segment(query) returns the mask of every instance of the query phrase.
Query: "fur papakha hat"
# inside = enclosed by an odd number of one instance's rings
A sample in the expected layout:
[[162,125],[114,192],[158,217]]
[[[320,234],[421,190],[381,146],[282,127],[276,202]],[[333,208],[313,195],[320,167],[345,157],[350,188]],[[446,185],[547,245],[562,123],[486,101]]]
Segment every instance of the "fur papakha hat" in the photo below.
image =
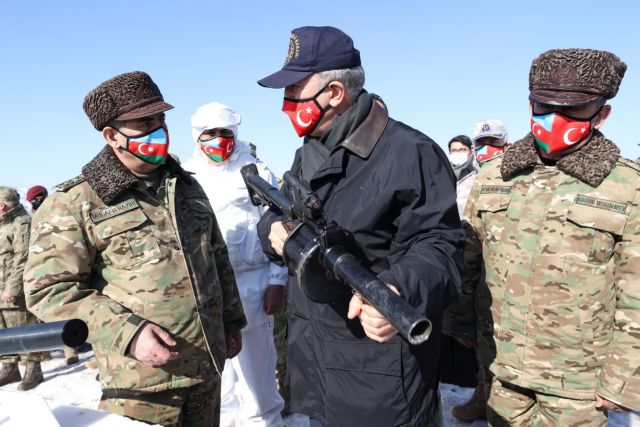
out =
[[530,71],[529,78],[530,101],[554,105],[581,106],[600,99],[612,99],[616,94],[627,67],[618,56],[606,51],[573,48],[571,49],[554,49],[543,53],[533,61]]
[[154,115],[172,109],[173,106],[165,102],[159,89],[148,74],[140,71],[134,71],[116,76],[100,84],[86,95],[83,104],[83,108],[96,130],[101,131],[113,120],[129,120]]

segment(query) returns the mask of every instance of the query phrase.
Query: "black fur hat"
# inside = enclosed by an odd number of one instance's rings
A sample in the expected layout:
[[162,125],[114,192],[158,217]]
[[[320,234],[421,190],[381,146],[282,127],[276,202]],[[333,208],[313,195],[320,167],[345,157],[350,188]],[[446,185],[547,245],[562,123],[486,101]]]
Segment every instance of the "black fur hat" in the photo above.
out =
[[159,89],[148,74],[140,71],[134,71],[116,76],[102,83],[86,95],[83,104],[84,110],[94,127],[99,131],[103,130],[112,120],[126,120],[144,117],[160,113],[173,108],[173,106],[165,102]]
[[546,104],[574,106],[585,105],[599,99],[606,100],[614,97],[624,76],[627,66],[619,57],[609,52],[589,49],[557,49],[546,51],[532,62],[529,78],[530,101]]

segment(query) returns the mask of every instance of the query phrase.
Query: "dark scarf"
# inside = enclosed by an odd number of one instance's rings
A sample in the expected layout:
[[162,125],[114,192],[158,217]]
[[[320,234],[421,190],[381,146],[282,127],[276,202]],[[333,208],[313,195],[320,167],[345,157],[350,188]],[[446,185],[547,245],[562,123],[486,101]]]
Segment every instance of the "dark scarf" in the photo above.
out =
[[331,126],[318,138],[309,136],[305,138],[304,144],[301,150],[301,178],[308,182],[313,175],[330,155],[332,150],[335,148],[357,129],[370,112],[373,100],[372,96],[367,92],[363,90],[355,103],[351,106],[339,116],[335,118]]
[[[127,190],[137,186],[144,188],[144,182],[127,169],[124,165],[117,157],[110,146],[105,146],[98,155],[82,168],[82,173],[91,187],[97,194],[104,203],[108,205],[116,201],[119,196]],[[167,171],[171,174],[177,174],[184,178],[190,183],[192,179],[189,173],[183,170],[179,164],[170,156],[168,156],[166,162],[161,168]]]
[[[588,143],[576,151],[566,155],[557,160],[555,165],[559,170],[580,180],[596,188],[609,174],[616,164],[620,154],[619,148],[611,141],[606,138],[600,131],[596,130]],[[529,134],[509,148],[502,157],[501,173],[504,180],[510,179],[526,169],[533,168],[540,160],[533,135]]]
[[457,166],[452,164],[451,165],[452,168],[457,180],[458,181],[475,170],[473,163],[475,159],[472,155],[467,161],[462,164]]

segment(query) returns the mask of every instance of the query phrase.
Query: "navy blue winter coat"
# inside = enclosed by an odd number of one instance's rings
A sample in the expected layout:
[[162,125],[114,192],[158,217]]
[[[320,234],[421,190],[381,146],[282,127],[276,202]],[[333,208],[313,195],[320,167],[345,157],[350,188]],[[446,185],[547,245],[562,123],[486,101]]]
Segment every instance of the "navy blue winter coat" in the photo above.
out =
[[[288,292],[288,364],[291,392],[291,411],[304,413],[321,421],[325,427],[352,426],[429,426],[438,410],[439,350],[442,312],[455,298],[460,287],[460,271],[462,262],[463,236],[456,207],[455,177],[445,154],[429,137],[406,125],[389,118],[383,103],[376,100],[368,116],[353,133],[335,148],[308,182],[323,201],[325,216],[353,233],[366,256],[366,264],[386,282],[395,285],[406,300],[433,322],[433,331],[429,340],[421,346],[412,346],[397,335],[384,345],[366,337],[358,319],[347,320],[349,295],[334,303],[326,304],[315,303],[304,296],[291,276]],[[272,250],[268,239],[271,223],[282,218],[279,212],[270,209],[263,217],[258,227],[265,252],[273,261],[279,258]],[[300,176],[301,159],[299,148],[290,171]]]

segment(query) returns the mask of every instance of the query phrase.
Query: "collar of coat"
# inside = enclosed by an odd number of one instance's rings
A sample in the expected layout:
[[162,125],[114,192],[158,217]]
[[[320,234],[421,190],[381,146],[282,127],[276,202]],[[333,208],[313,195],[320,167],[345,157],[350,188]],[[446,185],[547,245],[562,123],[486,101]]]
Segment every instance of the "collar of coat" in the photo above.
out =
[[4,214],[5,215],[0,216],[0,224],[7,224],[12,223],[15,219],[16,217],[21,216],[27,213],[24,207],[20,204],[19,205],[8,211]]
[[[576,151],[562,157],[556,163],[556,167],[563,172],[576,178],[593,187],[597,187],[609,174],[615,165],[620,155],[620,150],[612,141],[604,137],[602,133],[596,130],[588,143]],[[529,134],[509,148],[502,157],[501,174],[503,179],[507,180],[512,178],[522,171],[533,167],[541,161],[535,143],[533,135]]]
[[381,136],[387,124],[389,117],[385,104],[377,95],[371,94],[372,100],[372,105],[369,113],[357,128],[347,136],[340,145],[350,151],[362,158],[368,158]]
[[[131,173],[117,157],[110,146],[106,145],[101,152],[82,168],[82,173],[88,183],[102,201],[108,205],[114,202],[122,194],[129,189],[142,183],[132,172]],[[165,164],[161,167],[172,175],[176,174],[184,178],[189,182],[193,179],[188,172],[184,171],[178,163],[170,156],[168,156]]]

